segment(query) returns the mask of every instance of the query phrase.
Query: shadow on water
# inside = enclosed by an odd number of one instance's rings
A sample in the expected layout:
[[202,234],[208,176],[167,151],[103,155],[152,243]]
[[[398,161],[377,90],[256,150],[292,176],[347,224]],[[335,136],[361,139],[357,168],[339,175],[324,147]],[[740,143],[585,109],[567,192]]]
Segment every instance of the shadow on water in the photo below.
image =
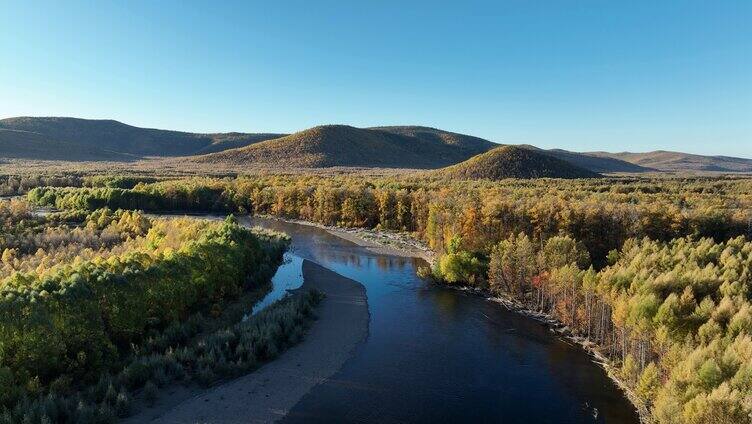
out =
[[[289,413],[284,422],[410,422],[599,423],[635,423],[639,420],[630,404],[601,368],[592,362],[582,350],[555,336],[542,324],[506,310],[476,295],[427,284],[416,277],[417,266],[426,264],[423,260],[376,254],[318,228],[253,217],[252,224],[286,232],[292,237],[291,258],[312,260],[342,275],[360,282],[366,287],[371,317],[369,335],[339,372],[306,395]],[[280,277],[280,281],[298,281],[291,277]],[[291,265],[284,273],[296,273]],[[282,295],[287,287],[280,287]]]

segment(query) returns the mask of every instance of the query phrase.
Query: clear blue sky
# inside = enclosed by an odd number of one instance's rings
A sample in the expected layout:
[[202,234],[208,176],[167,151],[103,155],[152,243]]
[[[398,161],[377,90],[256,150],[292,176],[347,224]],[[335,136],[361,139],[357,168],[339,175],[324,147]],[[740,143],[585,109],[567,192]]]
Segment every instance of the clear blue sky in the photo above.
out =
[[522,1],[476,2],[336,1],[222,2],[154,1],[0,1],[0,116],[68,116],[116,119],[133,125],[192,131],[289,132],[324,123],[343,123],[358,126],[419,124],[472,134],[505,143],[523,143],[576,150],[640,151],[662,149],[752,157],[752,1]]

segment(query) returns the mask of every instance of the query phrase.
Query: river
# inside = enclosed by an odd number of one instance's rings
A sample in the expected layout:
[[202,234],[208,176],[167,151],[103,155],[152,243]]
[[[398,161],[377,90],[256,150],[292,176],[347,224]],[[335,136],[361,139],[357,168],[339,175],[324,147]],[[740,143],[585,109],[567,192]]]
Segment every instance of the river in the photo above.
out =
[[426,283],[416,276],[417,267],[426,263],[419,259],[377,254],[319,228],[262,218],[251,218],[252,224],[284,232],[292,236],[292,245],[285,265],[274,278],[275,288],[265,304],[277,298],[287,289],[299,285],[299,266],[303,259],[308,259],[363,284],[367,292],[370,317],[368,337],[333,377],[315,387],[292,409],[283,421],[289,423],[332,422],[401,422],[424,423],[450,422],[557,423],[637,423],[638,419],[633,407],[601,368],[580,348],[555,335],[542,324],[503,308],[476,295]]

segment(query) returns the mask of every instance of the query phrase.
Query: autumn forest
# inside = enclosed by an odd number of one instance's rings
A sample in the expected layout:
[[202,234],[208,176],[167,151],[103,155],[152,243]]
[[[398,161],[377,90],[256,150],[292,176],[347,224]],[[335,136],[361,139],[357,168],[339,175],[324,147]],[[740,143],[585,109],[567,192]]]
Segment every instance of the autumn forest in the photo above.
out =
[[[0,203],[3,229],[1,266],[0,377],[7,388],[1,399],[7,421],[23,418],[18,405],[36,402],[44,412],[56,392],[69,406],[54,409],[60,414],[123,415],[129,389],[157,383],[149,375],[152,361],[160,361],[156,381],[191,371],[204,380],[217,371],[197,359],[180,360],[181,351],[167,341],[176,330],[176,323],[203,310],[217,320],[228,300],[241,297],[246,289],[266,282],[285,246],[284,235],[253,232],[238,226],[231,218],[224,222],[153,218],[143,214],[179,211],[266,215],[310,221],[327,225],[407,233],[429,246],[438,259],[421,274],[434,283],[475,287],[511,302],[518,309],[551,316],[599,354],[645,416],[659,423],[743,422],[752,411],[752,274],[752,180],[729,178],[624,178],[569,180],[448,181],[441,178],[291,175],[226,178],[163,179],[148,177],[6,177],[1,187],[6,194],[22,196]],[[64,393],[79,382],[91,382],[91,395],[75,401]],[[41,216],[30,211],[40,208],[52,211]],[[92,406],[81,413],[75,402]],[[105,370],[114,383],[100,380]],[[265,355],[256,353],[251,365]]]

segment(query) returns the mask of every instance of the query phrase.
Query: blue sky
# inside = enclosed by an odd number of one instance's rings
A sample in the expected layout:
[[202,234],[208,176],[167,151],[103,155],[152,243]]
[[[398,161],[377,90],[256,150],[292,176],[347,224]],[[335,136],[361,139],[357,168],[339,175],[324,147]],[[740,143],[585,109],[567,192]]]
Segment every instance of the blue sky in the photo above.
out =
[[495,141],[580,150],[641,151],[661,149],[752,157],[752,1],[540,1],[457,2],[330,1],[228,2],[148,1],[0,1],[0,118],[21,115],[109,118],[140,126],[197,131],[291,132],[322,123],[343,123],[357,126],[419,124],[472,134]]

